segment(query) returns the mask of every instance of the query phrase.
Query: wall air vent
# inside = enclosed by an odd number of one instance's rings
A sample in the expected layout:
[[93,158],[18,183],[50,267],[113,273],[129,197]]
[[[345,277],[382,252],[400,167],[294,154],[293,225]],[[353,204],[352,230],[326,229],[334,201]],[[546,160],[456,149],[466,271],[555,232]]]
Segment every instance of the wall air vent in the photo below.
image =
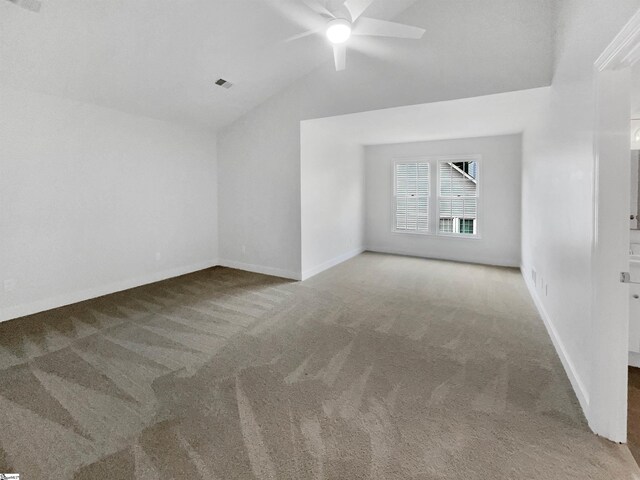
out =
[[233,85],[232,83],[224,79],[220,78],[214,83],[217,85],[227,89],[231,88]]

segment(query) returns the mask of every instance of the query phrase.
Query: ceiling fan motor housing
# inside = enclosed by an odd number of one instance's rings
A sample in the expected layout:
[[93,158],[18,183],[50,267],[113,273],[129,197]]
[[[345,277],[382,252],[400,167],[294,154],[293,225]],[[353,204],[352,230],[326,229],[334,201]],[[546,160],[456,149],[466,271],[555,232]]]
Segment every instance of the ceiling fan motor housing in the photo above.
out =
[[352,26],[351,22],[343,18],[336,18],[329,21],[326,28],[326,34],[331,43],[336,44],[343,43],[348,40],[351,35]]

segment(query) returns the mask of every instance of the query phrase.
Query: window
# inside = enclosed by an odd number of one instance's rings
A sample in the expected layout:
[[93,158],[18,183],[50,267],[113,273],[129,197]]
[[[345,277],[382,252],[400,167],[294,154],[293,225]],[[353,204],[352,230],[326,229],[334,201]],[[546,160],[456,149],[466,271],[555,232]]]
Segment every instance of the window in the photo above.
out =
[[477,235],[478,209],[478,175],[479,167],[477,161],[440,161],[438,166],[439,184],[438,198],[439,214],[439,233],[463,235]]
[[394,170],[394,193],[395,207],[394,230],[406,232],[425,233],[429,232],[430,186],[430,163],[416,162],[396,162]]
[[459,233],[466,234],[474,234],[475,223],[476,219],[459,219],[460,224]]
[[[470,156],[421,158],[410,161],[395,161],[394,166],[394,206],[393,231],[403,233],[429,233],[465,237],[478,237],[478,227],[479,183],[480,158],[476,156]],[[437,197],[431,202],[431,185],[437,192]],[[431,173],[434,177],[432,185]]]
[[449,233],[453,233],[454,231],[454,223],[452,218],[440,218],[439,221],[439,230],[440,232]]

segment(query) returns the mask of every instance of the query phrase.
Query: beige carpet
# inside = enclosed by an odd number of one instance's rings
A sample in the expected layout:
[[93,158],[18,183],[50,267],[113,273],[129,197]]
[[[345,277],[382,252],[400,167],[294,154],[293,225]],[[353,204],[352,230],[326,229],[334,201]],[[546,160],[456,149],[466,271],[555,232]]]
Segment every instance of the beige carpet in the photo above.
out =
[[639,473],[626,447],[607,442],[590,433],[542,323],[534,309],[518,271],[514,270],[367,253],[301,284],[220,267],[0,325],[0,471],[19,472],[23,479],[190,479],[318,479],[459,479],[463,480],[632,479]]

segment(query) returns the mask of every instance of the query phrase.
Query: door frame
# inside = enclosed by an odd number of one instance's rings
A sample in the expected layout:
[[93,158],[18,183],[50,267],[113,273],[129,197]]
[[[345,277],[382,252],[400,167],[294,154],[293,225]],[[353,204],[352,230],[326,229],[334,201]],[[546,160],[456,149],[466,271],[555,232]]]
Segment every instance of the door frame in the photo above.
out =
[[591,389],[588,414],[589,424],[595,433],[620,443],[627,442],[627,381],[629,325],[629,285],[620,282],[620,273],[628,271],[629,227],[627,211],[629,206],[630,117],[631,67],[640,60],[640,9],[624,27],[595,62],[594,67],[596,106],[594,130],[593,213],[592,261],[592,319],[593,347]]

